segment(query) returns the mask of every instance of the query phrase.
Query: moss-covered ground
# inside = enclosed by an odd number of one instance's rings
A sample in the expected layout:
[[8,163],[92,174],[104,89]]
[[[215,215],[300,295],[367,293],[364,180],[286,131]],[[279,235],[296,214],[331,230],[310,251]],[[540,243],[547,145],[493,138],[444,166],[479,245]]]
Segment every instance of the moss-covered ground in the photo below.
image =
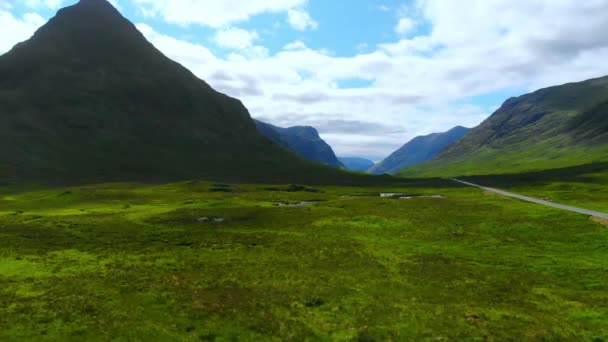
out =
[[[190,182],[164,185],[114,184],[21,192],[8,188],[0,189],[0,341],[45,340],[80,341],[201,341],[317,341],[491,340],[608,341],[608,227],[587,217],[484,193],[477,189],[444,185],[398,189],[322,187],[315,189],[291,186],[231,185]],[[394,199],[373,196],[384,191],[444,196],[437,198]],[[297,203],[301,201],[319,201],[311,206],[277,207],[278,202]]]
[[497,187],[521,194],[551,201],[606,213],[608,213],[608,163],[596,163],[566,168],[547,170],[520,174],[464,177],[466,179],[488,186]]

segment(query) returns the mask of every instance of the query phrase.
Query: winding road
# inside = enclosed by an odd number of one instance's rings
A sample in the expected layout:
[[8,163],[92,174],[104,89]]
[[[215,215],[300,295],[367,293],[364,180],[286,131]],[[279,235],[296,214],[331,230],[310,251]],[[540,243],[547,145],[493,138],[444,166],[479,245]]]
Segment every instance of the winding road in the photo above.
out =
[[453,178],[451,180],[468,186],[475,187],[488,191],[502,195],[522,200],[551,207],[569,211],[586,215],[608,219],[608,214],[589,210],[565,205],[555,203],[534,198],[526,196],[520,195],[497,189],[483,186],[476,184]]

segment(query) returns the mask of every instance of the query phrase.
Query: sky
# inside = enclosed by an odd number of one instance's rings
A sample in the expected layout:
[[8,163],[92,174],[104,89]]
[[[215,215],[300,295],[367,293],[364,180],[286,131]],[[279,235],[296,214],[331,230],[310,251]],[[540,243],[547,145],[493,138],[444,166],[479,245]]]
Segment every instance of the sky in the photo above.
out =
[[[608,75],[608,0],[242,0],[110,0],[158,48],[169,57],[181,63],[218,90],[242,100],[253,117],[280,126],[313,125],[339,156],[357,156],[379,161],[414,137],[448,130],[457,125],[475,127],[494,112],[507,99],[544,87]],[[27,39],[62,7],[74,4],[77,0],[0,0],[0,55],[19,42]]]

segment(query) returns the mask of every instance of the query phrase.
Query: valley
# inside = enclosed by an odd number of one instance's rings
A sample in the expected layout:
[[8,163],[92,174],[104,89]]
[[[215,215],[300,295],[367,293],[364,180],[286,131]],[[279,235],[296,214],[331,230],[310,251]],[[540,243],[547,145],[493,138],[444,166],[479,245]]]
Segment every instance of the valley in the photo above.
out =
[[[104,340],[118,336],[169,340],[316,340],[487,339],[562,339],[591,340],[608,336],[605,323],[608,318],[605,276],[608,257],[608,228],[586,216],[488,194],[447,181],[405,181],[398,187],[318,187],[230,184],[193,181],[161,185],[121,183],[23,191],[3,188],[0,194],[0,340]],[[379,197],[379,193],[439,194],[444,198],[419,198],[407,200]],[[316,202],[308,206],[278,206],[302,201]]]
[[[329,1],[216,1],[96,0],[0,2],[0,224],[0,341],[608,341],[608,84],[605,37],[608,19],[587,17],[608,12],[608,3],[535,2],[517,10],[516,1],[450,2],[422,1],[377,5],[354,1],[343,7]],[[585,19],[556,20],[556,7],[571,16]],[[521,41],[516,38],[538,21],[542,23]]]

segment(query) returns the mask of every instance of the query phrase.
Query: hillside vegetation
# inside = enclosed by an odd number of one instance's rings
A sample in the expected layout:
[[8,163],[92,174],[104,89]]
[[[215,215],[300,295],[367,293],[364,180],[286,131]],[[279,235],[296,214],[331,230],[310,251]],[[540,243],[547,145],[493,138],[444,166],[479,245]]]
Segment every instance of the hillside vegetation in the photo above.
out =
[[573,83],[544,89],[506,101],[498,111],[462,139],[452,145],[431,161],[402,171],[399,175],[408,176],[448,176],[514,173],[566,167],[608,161],[608,76],[579,83]]

